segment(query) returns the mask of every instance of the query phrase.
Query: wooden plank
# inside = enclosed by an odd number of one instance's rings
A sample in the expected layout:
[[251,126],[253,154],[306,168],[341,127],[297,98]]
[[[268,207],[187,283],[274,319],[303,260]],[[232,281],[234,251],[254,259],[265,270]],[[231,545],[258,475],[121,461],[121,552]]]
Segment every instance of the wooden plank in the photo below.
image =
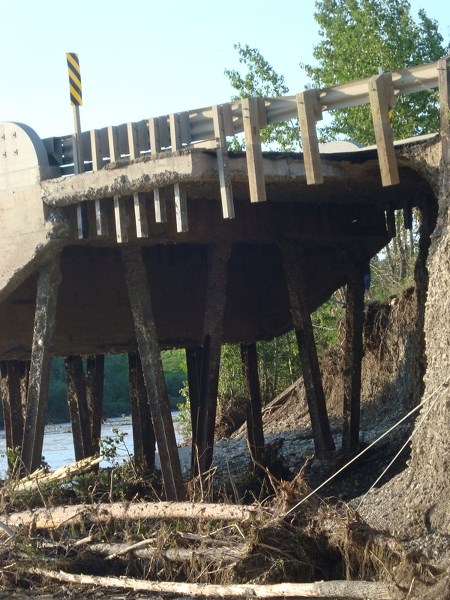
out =
[[93,451],[91,421],[87,402],[86,389],[86,379],[81,356],[69,355],[64,359],[67,384],[67,396],[72,429],[72,433],[74,442],[75,460],[78,461],[93,456]]
[[[149,128],[150,146],[152,155],[160,153],[162,146],[162,131],[163,127],[160,118],[150,118],[148,124]],[[155,221],[158,223],[163,223],[167,222],[167,211],[165,199],[161,197],[159,188],[155,188],[153,191],[154,197]]]
[[187,208],[187,204],[186,191],[184,186],[178,183],[174,184],[175,209],[176,225],[177,232],[186,232],[190,229],[188,227]]
[[243,126],[245,137],[247,166],[249,183],[250,197],[250,202],[261,202],[266,201],[266,193],[263,162],[260,135],[260,111],[258,98],[241,99]]
[[114,213],[116,233],[116,238],[118,243],[124,243],[128,242],[128,218],[126,212],[125,199],[116,195],[113,197],[114,207]]
[[134,212],[136,229],[136,234],[138,238],[147,238],[149,234],[147,216],[147,211],[145,198],[143,194],[135,193],[133,195]]
[[55,323],[58,287],[60,282],[59,255],[41,267],[38,277],[35,315],[27,401],[21,459],[24,469],[30,474],[40,466],[42,452],[44,431],[49,389],[53,335]]
[[[177,182],[174,186],[175,207],[176,223],[177,232],[188,232],[187,201],[185,187]],[[169,120],[171,140],[172,151],[176,151],[181,150],[183,145],[181,123],[181,117],[180,113],[176,113],[169,116]]]
[[390,119],[390,111],[394,104],[395,100],[391,73],[385,73],[372,77],[369,84],[369,98],[370,102],[379,162],[382,182],[383,186],[395,185],[400,183],[397,162],[393,140],[393,134]]
[[283,263],[290,302],[292,315],[300,357],[307,401],[310,415],[316,453],[317,457],[327,457],[335,448],[328,417],[317,352],[312,324],[307,302],[307,292],[305,280],[300,260],[294,243],[288,241],[280,244],[283,257]]
[[221,195],[223,218],[227,219],[235,217],[232,188],[228,167],[228,155],[226,141],[226,136],[224,112],[224,106],[220,105],[212,106],[214,133],[216,139],[217,147],[216,151]]
[[440,117],[440,132],[442,155],[443,162],[447,165],[450,164],[450,59],[448,56],[438,61],[439,83]]
[[322,111],[318,96],[319,90],[307,90],[296,95],[297,110],[301,134],[301,141],[305,167],[307,184],[323,184],[323,178],[316,126],[316,122],[322,119]]
[[116,126],[108,126],[107,130],[108,138],[108,142],[109,154],[110,162],[116,162],[120,159],[120,155],[118,133]]
[[[92,157],[92,170],[96,171],[103,168],[102,141],[100,130],[91,130],[90,133]],[[95,199],[96,232],[98,236],[104,236],[108,235],[108,223],[106,203],[106,199]]]
[[122,250],[122,257],[128,293],[130,300],[139,352],[142,364],[143,374],[157,442],[166,496],[168,500],[181,500],[185,499],[185,493],[180,462],[163,369],[158,341],[156,326],[153,313],[150,288],[148,282],[146,269],[140,247],[126,246]]
[[130,160],[136,160],[140,155],[140,150],[136,124],[128,121],[127,126],[127,130],[128,146],[129,150]]
[[343,456],[347,456],[357,451],[359,447],[360,420],[361,374],[363,351],[364,299],[364,270],[362,266],[354,264],[350,270],[347,283],[346,294],[345,329],[343,368],[343,377],[344,389],[343,412],[342,447]]
[[256,342],[249,344],[241,344],[241,355],[247,399],[247,424],[248,442],[250,455],[255,467],[259,468],[265,464],[265,446],[263,429],[262,408],[259,379]]

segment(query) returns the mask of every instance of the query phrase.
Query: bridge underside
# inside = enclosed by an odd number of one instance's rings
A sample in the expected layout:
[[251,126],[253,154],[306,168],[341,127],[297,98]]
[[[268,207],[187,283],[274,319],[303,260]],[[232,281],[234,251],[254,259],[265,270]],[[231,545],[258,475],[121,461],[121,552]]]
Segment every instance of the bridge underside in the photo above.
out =
[[[149,229],[147,238],[137,238],[132,195],[121,198],[128,229],[128,243],[117,244],[115,231],[113,198],[103,199],[109,234],[101,237],[95,234],[94,202],[86,201],[90,233],[87,239],[77,240],[75,206],[69,205],[59,209],[69,226],[65,237],[54,240],[46,254],[60,255],[61,282],[59,286],[53,354],[64,356],[71,354],[89,355],[133,350],[136,346],[136,337],[121,255],[123,247],[141,246],[150,289],[158,339],[161,348],[194,347],[203,343],[209,261],[212,248],[230,244],[231,251],[226,278],[226,297],[222,342],[227,343],[246,343],[273,338],[294,328],[280,246],[290,241],[296,248],[306,284],[305,299],[310,313],[346,282],[352,264],[364,264],[390,241],[389,220],[396,208],[409,210],[424,203],[430,193],[427,184],[412,169],[401,168],[401,184],[390,188],[381,187],[374,153],[369,151],[336,156],[328,162],[332,176],[321,186],[306,186],[304,178],[294,171],[301,167],[301,160],[281,155],[268,155],[264,160],[270,164],[271,176],[266,175],[267,202],[249,203],[248,182],[239,180],[241,156],[236,158],[233,186],[235,219],[223,219],[217,177],[206,170],[197,180],[186,181],[189,232],[176,232],[173,186],[161,187],[160,193],[167,203],[167,223],[155,223],[152,191],[142,193]],[[0,341],[0,360],[28,360],[31,354],[36,298],[37,270],[0,303],[1,334]],[[62,183],[59,179],[53,184],[59,189]],[[95,174],[85,174],[86,181]],[[53,180],[45,182],[48,189]]]

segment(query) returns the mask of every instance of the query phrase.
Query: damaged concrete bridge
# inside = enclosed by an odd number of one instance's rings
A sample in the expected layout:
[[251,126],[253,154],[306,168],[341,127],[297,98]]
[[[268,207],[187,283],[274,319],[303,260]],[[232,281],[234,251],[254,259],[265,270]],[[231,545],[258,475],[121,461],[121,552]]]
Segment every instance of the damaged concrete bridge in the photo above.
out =
[[[395,234],[395,211],[403,210],[407,226],[416,207],[425,215],[433,190],[402,154],[403,146],[428,143],[420,139],[394,144],[388,115],[396,96],[438,87],[440,91],[443,147],[448,154],[448,60],[322,90],[312,90],[282,98],[252,98],[59,138],[40,139],[30,127],[13,122],[0,124],[0,344],[1,388],[8,448],[20,447],[24,470],[31,472],[39,466],[43,441],[51,358],[65,357],[76,459],[96,453],[100,435],[104,354],[128,352],[130,359],[130,392],[136,455],[153,469],[157,442],[166,498],[184,499],[184,486],[159,352],[173,347],[186,349],[192,415],[193,471],[201,474],[211,466],[221,344],[240,343],[249,396],[248,425],[249,445],[254,458],[259,459],[264,444],[257,367],[256,342],[296,330],[317,456],[327,456],[335,449],[328,418],[310,316],[337,288],[347,285],[343,451],[348,453],[358,448],[361,352],[364,305],[363,273],[366,264]],[[316,125],[324,110],[371,103],[377,148],[360,149],[350,144],[326,154],[317,142]],[[298,116],[303,150],[298,154],[262,152],[260,128]],[[246,153],[227,152],[227,137],[244,133]]]

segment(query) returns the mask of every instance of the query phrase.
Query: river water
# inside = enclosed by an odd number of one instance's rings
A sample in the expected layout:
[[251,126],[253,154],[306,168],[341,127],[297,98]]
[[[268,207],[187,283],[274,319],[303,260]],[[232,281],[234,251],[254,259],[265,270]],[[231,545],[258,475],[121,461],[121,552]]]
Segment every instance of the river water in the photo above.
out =
[[[75,462],[73,440],[70,423],[63,423],[55,425],[47,425],[45,429],[43,448],[43,456],[45,461],[49,466],[52,471],[62,466]],[[118,437],[114,430],[117,430],[124,435],[123,443],[117,444],[117,455],[114,460],[120,463],[129,458],[133,453],[133,438],[131,418],[127,417],[122,418],[108,419],[102,425],[102,429],[101,436],[103,440],[107,437],[112,437],[115,441]],[[6,447],[5,430],[0,430],[0,479],[5,478],[7,467],[7,462],[5,453]],[[180,433],[177,428],[178,412],[172,413],[177,443],[182,445],[182,438]],[[101,465],[106,466],[111,463],[105,462]],[[116,448],[116,441],[114,444]]]

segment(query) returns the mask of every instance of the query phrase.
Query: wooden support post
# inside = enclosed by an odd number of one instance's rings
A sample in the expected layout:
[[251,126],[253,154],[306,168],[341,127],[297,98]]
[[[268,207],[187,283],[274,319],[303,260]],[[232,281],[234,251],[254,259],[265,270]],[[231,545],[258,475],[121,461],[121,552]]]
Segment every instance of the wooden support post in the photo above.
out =
[[325,457],[331,453],[335,448],[328,417],[317,352],[311,319],[307,301],[307,291],[302,268],[293,242],[285,241],[281,246],[285,274],[290,300],[292,316],[298,345],[306,393],[314,439],[316,456]]
[[[187,202],[185,188],[178,183],[174,184],[175,206],[176,222],[177,232],[188,232],[187,206]],[[182,147],[181,124],[180,112],[169,116],[171,143],[172,151],[179,151]]]
[[396,228],[395,211],[393,207],[394,206],[389,205],[386,210],[386,225],[388,234],[391,239],[395,237],[396,237]]
[[[98,236],[105,236],[109,233],[107,212],[106,199],[95,199],[96,232]],[[102,145],[101,134],[99,130],[91,130],[90,132],[92,159],[92,170],[96,171],[102,168],[103,166]]]
[[[2,400],[3,408],[4,427],[6,438],[6,447],[10,450],[22,447],[24,425],[24,412],[26,404],[26,400],[28,383],[28,371],[29,365],[27,361],[0,361],[0,396]],[[9,462],[9,456],[8,458],[9,468],[13,475],[19,466]]]
[[266,201],[266,194],[263,159],[262,154],[260,135],[261,119],[260,98],[247,98],[241,100],[243,124],[245,139],[250,198],[250,202],[261,202]]
[[405,229],[410,230],[411,232],[413,225],[413,213],[412,204],[406,200],[405,200],[403,208],[403,220]]
[[138,353],[131,353],[128,355],[129,365],[129,381],[130,397],[132,416],[134,454],[134,461],[137,466],[143,467],[146,471],[150,472],[155,470],[155,465],[156,441],[144,379],[140,358]]
[[185,498],[185,493],[178,451],[160,353],[146,269],[140,248],[134,247],[124,247],[122,253],[125,275],[134,322],[136,335],[150,407],[152,419],[154,425],[166,495],[168,500],[181,500]]
[[200,384],[203,352],[202,347],[186,348],[186,358],[188,381],[191,420],[192,440],[191,465],[191,470],[194,475],[195,469],[195,465],[198,464],[198,458],[196,455],[198,448],[202,445],[199,438],[200,394]]
[[70,355],[65,358],[65,366],[67,385],[67,396],[73,436],[75,456],[75,460],[77,461],[90,457],[94,454],[92,440],[92,433],[91,418],[88,407],[86,391],[86,380],[81,356]]
[[36,305],[27,401],[22,448],[22,463],[25,470],[30,474],[39,467],[41,460],[50,375],[53,336],[55,321],[58,287],[60,282],[59,257],[56,257],[42,266],[38,276]]
[[96,355],[92,356],[88,356],[86,360],[86,396],[91,425],[91,432],[92,448],[93,454],[98,454],[100,449],[101,430],[103,401],[104,377],[104,363],[105,359],[104,355]]
[[323,178],[317,133],[316,128],[316,122],[322,119],[322,109],[318,98],[319,90],[307,90],[296,95],[297,110],[298,114],[301,136],[301,140],[306,176],[307,184],[323,184]]
[[[214,133],[217,145],[217,159],[221,196],[223,218],[227,219],[235,217],[232,188],[228,167],[228,155],[226,143],[226,132],[224,114],[226,108],[222,105],[212,107]],[[230,110],[229,106],[226,107]]]
[[[148,237],[148,228],[146,206],[145,199],[142,194],[134,193],[133,196],[135,219],[137,237],[140,238]],[[135,123],[128,123],[127,126],[128,140],[130,156],[130,160],[136,160],[140,155],[140,151],[136,125]]]
[[231,252],[231,244],[220,244],[209,247],[208,264],[208,277],[205,308],[204,331],[204,337],[199,408],[199,427],[198,431],[199,445],[195,454],[198,458],[198,466],[200,473],[206,472],[211,466],[213,455],[215,425],[217,405],[217,397],[223,324],[226,301],[226,292],[229,260]]
[[257,353],[256,342],[249,344],[241,344],[241,354],[244,378],[244,384],[246,388],[247,400],[247,427],[250,455],[255,467],[264,466],[265,462],[264,450],[265,448],[263,427],[261,398],[258,371]]
[[440,59],[438,63],[439,77],[439,89],[440,111],[440,133],[443,164],[450,165],[450,58],[448,55],[447,57]]
[[369,96],[371,107],[376,142],[382,182],[383,186],[395,185],[400,183],[398,169],[393,140],[393,134],[390,119],[390,111],[394,104],[395,100],[391,73],[385,73],[372,77],[369,84]]
[[[150,142],[150,145],[152,156],[161,152],[162,144],[162,136],[161,127],[167,127],[166,123],[162,124],[160,118],[151,118],[148,122]],[[163,223],[167,222],[167,211],[165,199],[161,198],[159,188],[154,188],[153,192],[154,194],[155,222],[159,223]]]
[[[124,243],[128,242],[128,222],[124,203],[125,199],[121,198],[117,195],[113,195],[114,209],[114,213],[116,233],[116,238],[118,243]],[[108,126],[108,139],[110,159],[111,162],[117,162],[120,158],[120,153],[117,126]]]
[[344,359],[343,377],[344,384],[342,451],[345,456],[357,451],[359,446],[360,412],[361,382],[361,372],[363,349],[364,303],[364,271],[361,266],[353,265],[349,274],[347,283],[345,324]]

